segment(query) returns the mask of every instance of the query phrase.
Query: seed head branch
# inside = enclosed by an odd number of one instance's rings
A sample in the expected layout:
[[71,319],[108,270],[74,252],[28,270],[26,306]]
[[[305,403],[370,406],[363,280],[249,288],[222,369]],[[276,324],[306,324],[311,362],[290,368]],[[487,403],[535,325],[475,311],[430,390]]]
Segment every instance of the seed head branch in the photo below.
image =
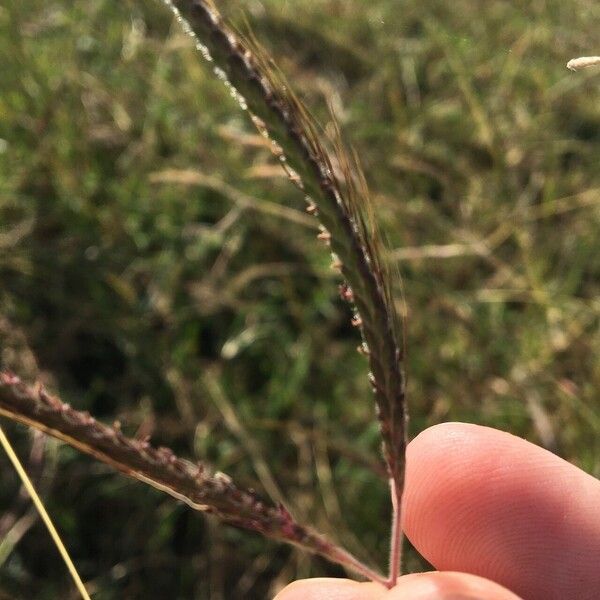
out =
[[374,221],[368,192],[362,172],[354,154],[345,150],[338,133],[333,143],[334,153],[330,154],[321,142],[321,131],[300,100],[296,97],[270,57],[250,35],[242,35],[224,21],[211,0],[168,0],[169,4],[207,50],[219,74],[226,76],[229,86],[235,90],[242,106],[248,109],[256,123],[268,133],[283,164],[291,170],[293,180],[307,196],[309,213],[317,215],[323,227],[319,237],[331,247],[335,264],[346,281],[344,297],[353,303],[356,313],[353,321],[361,330],[364,341],[362,349],[370,361],[371,380],[382,430],[384,454],[396,497],[401,498],[404,480],[404,460],[406,441],[406,417],[404,379],[401,365],[402,331],[391,295],[389,274],[382,258],[382,247]]
[[167,493],[197,510],[212,514],[228,524],[260,533],[275,540],[283,541],[324,557],[368,578],[382,582],[382,576],[370,569],[344,550],[311,529],[297,523],[283,505],[273,506],[262,501],[254,492],[238,488],[227,475],[212,472],[203,464],[196,464],[179,458],[168,448],[154,448],[148,441],[128,438],[118,428],[106,426],[97,421],[88,413],[75,410],[55,396],[48,394],[41,385],[29,386],[12,374],[0,371],[0,415],[42,431],[109,465],[122,473]]

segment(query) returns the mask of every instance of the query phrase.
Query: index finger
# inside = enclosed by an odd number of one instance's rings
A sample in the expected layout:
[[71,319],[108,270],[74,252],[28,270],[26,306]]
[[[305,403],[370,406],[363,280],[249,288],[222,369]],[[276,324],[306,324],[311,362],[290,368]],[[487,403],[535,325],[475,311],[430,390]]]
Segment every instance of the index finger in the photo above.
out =
[[542,600],[571,598],[590,599],[600,597],[600,482],[551,453],[515,436],[486,427],[456,423],[448,423],[425,430],[408,447],[406,491],[403,501],[403,524],[409,539],[428,561],[440,570],[461,571],[475,574],[497,582],[525,598]]

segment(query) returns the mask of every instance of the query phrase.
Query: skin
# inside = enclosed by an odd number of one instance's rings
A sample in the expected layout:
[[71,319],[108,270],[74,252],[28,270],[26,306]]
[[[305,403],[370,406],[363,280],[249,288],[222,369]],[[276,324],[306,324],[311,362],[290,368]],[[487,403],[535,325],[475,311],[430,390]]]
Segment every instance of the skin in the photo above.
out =
[[316,579],[294,582],[277,595],[276,600],[490,600],[562,600],[567,599],[590,600],[600,598],[600,482],[557,456],[520,438],[491,428],[459,423],[446,423],[428,429],[415,438],[408,447],[406,482],[402,514],[404,532],[416,548],[439,571],[403,576],[391,591],[377,584],[335,579]]

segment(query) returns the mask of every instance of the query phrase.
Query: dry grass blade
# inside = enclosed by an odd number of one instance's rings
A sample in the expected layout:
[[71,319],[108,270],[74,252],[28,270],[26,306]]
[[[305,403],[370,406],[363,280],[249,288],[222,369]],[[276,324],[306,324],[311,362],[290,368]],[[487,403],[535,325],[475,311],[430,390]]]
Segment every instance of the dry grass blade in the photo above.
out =
[[33,484],[25,471],[10,442],[0,426],[0,443],[4,449],[36,508],[56,546],[81,596],[85,600],[90,600],[90,597],[82,580],[48,513]]
[[101,424],[87,413],[74,410],[58,398],[47,393],[42,386],[30,387],[10,373],[0,372],[0,414],[9,418],[40,430],[59,439],[105,463],[128,476],[148,484],[184,502],[194,509],[212,514],[228,524],[260,533],[268,537],[295,545],[305,550],[322,556],[370,579],[382,581],[382,576],[367,567],[344,550],[336,546],[314,531],[297,523],[283,505],[274,506],[263,502],[254,492],[238,488],[227,476],[219,473],[213,474],[204,466],[180,459],[169,448],[153,448],[148,441],[128,438],[117,429]]
[[[354,324],[361,328],[364,340],[363,349],[369,358],[372,384],[376,400],[384,444],[384,451],[396,504],[400,505],[404,479],[404,459],[406,440],[406,417],[403,375],[401,365],[402,330],[392,300],[389,285],[390,279],[383,260],[380,239],[375,226],[367,188],[359,165],[354,154],[345,150],[337,130],[334,141],[335,161],[321,142],[322,133],[300,100],[290,91],[290,87],[267,54],[251,36],[243,36],[226,23],[209,0],[165,0],[183,23],[189,34],[195,35],[201,47],[214,63],[217,74],[224,79],[243,108],[248,109],[258,127],[271,137],[276,153],[294,181],[310,199],[309,212],[317,214],[322,226],[321,239],[331,246],[335,266],[339,268],[346,282],[342,290],[343,297],[355,306]],[[340,166],[341,175],[336,174],[334,163]]]

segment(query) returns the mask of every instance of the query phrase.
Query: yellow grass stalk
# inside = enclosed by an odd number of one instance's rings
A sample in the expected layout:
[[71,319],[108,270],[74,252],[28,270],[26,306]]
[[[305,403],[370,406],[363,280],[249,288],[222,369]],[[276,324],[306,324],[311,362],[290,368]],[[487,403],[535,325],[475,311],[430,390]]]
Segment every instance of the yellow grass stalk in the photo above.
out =
[[85,600],[91,600],[73,562],[72,561],[42,501],[36,491],[5,433],[0,426],[0,442],[34,504],[57,548],[81,596]]

